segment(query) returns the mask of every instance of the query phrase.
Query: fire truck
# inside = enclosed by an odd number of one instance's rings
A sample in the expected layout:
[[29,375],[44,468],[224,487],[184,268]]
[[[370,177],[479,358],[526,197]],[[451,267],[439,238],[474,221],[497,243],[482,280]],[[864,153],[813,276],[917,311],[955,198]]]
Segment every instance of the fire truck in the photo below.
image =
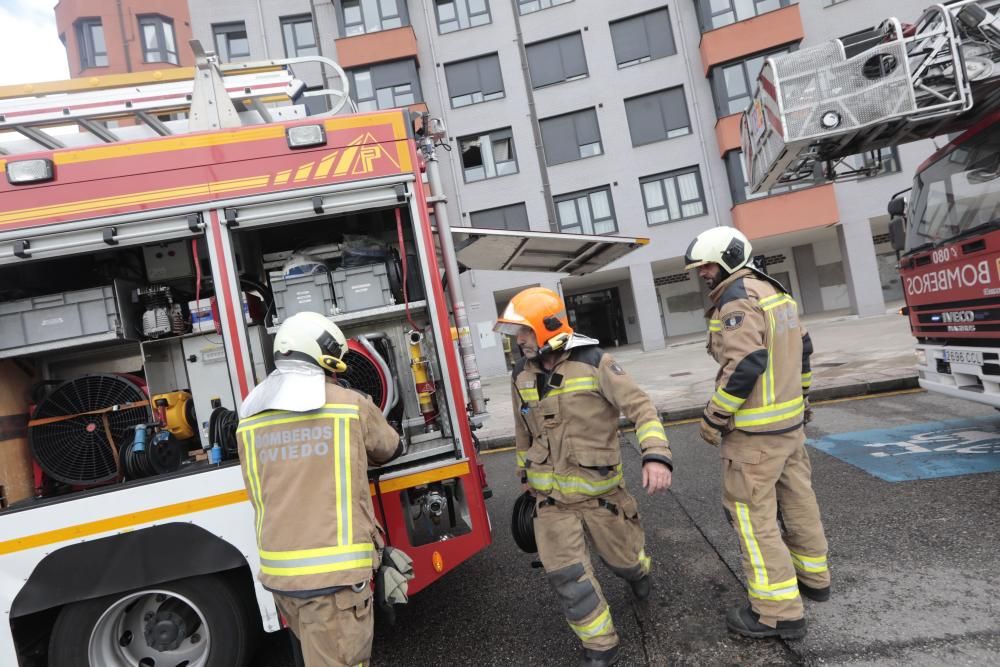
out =
[[[907,305],[904,309],[916,340],[918,378],[923,388],[1000,408],[1000,22],[1000,1],[963,0],[930,6],[914,24],[890,18],[876,26],[814,47],[767,59],[760,74],[756,94],[741,123],[741,140],[752,189],[757,193],[781,185],[821,180],[846,180],[879,172],[882,148],[948,134],[950,141],[918,168],[911,190],[894,196],[888,207],[891,240],[900,257],[898,265]],[[863,169],[850,157],[867,153]]]
[[[458,275],[465,268],[589,273],[642,245],[645,240],[449,227],[435,147],[448,140],[439,122],[403,109],[357,114],[343,69],[321,56],[224,66],[194,43],[196,67],[0,88],[0,334],[0,609],[0,665],[246,665],[259,630],[276,631],[282,625],[270,594],[257,583],[258,547],[234,438],[239,404],[273,367],[270,351],[276,327],[297,311],[319,312],[338,324],[349,338],[348,371],[338,379],[369,395],[404,441],[404,456],[369,473],[370,493],[387,542],[413,557],[415,574],[409,593],[418,593],[490,544],[491,526],[485,500],[490,495],[473,434],[486,412]],[[323,90],[307,90],[294,69],[319,66],[326,72]],[[310,116],[311,97],[325,97],[326,112]],[[281,455],[305,457],[304,446],[289,445]]]

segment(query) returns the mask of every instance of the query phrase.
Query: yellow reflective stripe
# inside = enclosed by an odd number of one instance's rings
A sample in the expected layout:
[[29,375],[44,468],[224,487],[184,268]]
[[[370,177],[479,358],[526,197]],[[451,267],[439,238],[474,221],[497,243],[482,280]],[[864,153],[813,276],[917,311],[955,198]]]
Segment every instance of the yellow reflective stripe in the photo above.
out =
[[256,534],[258,549],[261,545],[261,538],[264,508],[262,497],[255,444],[255,435],[252,431],[243,435],[247,476],[250,486],[251,499],[256,510]]
[[718,332],[722,331],[722,324],[721,320],[715,319],[711,319],[709,322],[709,332]]
[[578,493],[582,495],[595,496],[602,495],[618,487],[623,478],[621,465],[615,467],[616,474],[609,478],[602,480],[591,480],[580,477],[554,474],[556,473],[534,471],[529,468],[527,472],[528,481],[531,487],[544,492],[558,491],[564,494]]
[[527,389],[519,388],[519,392],[520,396],[523,401],[539,401],[539,396],[538,392],[536,388],[531,388]]
[[374,550],[374,543],[358,543],[316,548],[282,551],[271,551],[261,549],[259,552],[262,559],[269,560],[280,560],[284,561],[331,556],[342,555],[346,553],[370,551]]
[[794,552],[790,552],[793,564],[797,570],[805,572],[820,573],[828,571],[828,565],[826,557],[808,557]]
[[767,380],[765,384],[765,405],[770,405],[776,402],[775,391],[774,368],[773,352],[774,346],[775,330],[776,326],[773,314],[769,312],[768,315],[770,335],[768,345],[768,358],[767,367],[765,373]]
[[324,408],[312,412],[280,417],[276,415],[288,415],[289,413],[280,410],[275,416],[255,417],[249,420],[243,420],[240,424],[238,431],[244,431],[259,428],[265,426],[273,426],[296,422],[343,418],[348,419],[359,419],[359,412],[355,405],[353,410],[344,409],[352,406],[344,406],[344,408],[332,409]]
[[763,307],[779,301],[789,295],[782,293],[779,293],[763,298],[759,300],[759,305]]
[[339,544],[351,544],[353,537],[353,514],[351,489],[352,481],[350,458],[350,448],[349,421],[345,418],[337,418],[334,424],[334,481],[337,492],[337,524],[339,531]]
[[765,589],[768,585],[768,575],[758,543],[754,534],[748,507],[745,503],[736,502],[735,505],[740,535],[744,543],[745,552],[747,553],[754,571],[755,581],[753,585]]
[[808,373],[803,373],[801,376],[801,385],[803,388],[807,388],[811,386],[811,384],[813,375],[812,371]]
[[579,391],[596,391],[598,388],[598,382],[596,378],[589,377],[587,378],[577,378],[565,380],[563,386],[552,390],[545,396],[554,396]]
[[752,597],[764,600],[791,600],[799,597],[799,592],[797,578],[793,578],[782,582],[765,586],[760,586],[752,583],[748,583],[748,594]]
[[525,467],[526,463],[526,451],[517,451],[516,454],[517,467],[521,468]]
[[730,412],[736,412],[745,403],[746,399],[737,397],[719,388],[712,397],[712,401],[724,409],[728,410]]
[[610,608],[605,605],[605,610],[593,620],[585,624],[575,624],[569,621],[568,623],[572,630],[583,640],[591,639],[605,634],[609,634],[613,629],[613,625],[610,613]]
[[762,309],[766,312],[773,310],[783,305],[796,302],[787,294],[780,294],[760,300],[759,303]]
[[373,559],[369,557],[337,563],[324,564],[308,566],[288,567],[277,567],[261,564],[261,573],[274,576],[298,576],[314,574],[318,574],[357,569],[369,569],[373,568]]
[[639,553],[638,558],[643,574],[648,574],[651,570],[651,558],[646,555],[643,548]]
[[790,401],[765,407],[740,410],[735,417],[735,424],[737,428],[749,426],[765,425],[782,421],[796,417],[804,412],[804,400],[801,396]]
[[657,420],[644,423],[644,424],[637,429],[637,437],[640,444],[641,444],[646,440],[652,438],[658,438],[666,441],[667,439],[662,423]]

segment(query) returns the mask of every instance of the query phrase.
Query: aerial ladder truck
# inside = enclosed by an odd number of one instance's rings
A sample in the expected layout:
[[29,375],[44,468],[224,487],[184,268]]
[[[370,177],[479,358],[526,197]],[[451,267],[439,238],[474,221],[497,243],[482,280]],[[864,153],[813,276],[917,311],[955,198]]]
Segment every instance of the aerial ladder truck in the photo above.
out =
[[[917,342],[916,351],[920,385],[929,390],[1000,408],[1000,3],[995,0],[963,0],[929,6],[913,24],[889,17],[878,25],[822,44],[766,59],[753,100],[741,119],[741,140],[751,191],[764,192],[781,185],[855,179],[879,173],[882,149],[945,135],[949,142],[919,167],[907,199],[902,192],[889,202],[890,238],[900,257],[898,265],[907,305],[904,309]],[[864,153],[866,160],[850,159]]]

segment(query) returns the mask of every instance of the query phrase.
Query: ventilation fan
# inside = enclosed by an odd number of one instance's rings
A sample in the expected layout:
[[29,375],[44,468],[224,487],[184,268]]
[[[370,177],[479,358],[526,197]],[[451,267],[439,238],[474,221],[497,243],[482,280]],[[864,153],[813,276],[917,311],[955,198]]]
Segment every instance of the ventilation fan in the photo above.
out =
[[120,476],[116,453],[133,439],[135,425],[151,422],[148,398],[141,384],[141,379],[109,374],[93,374],[74,379],[60,385],[38,404],[32,418],[34,424],[29,430],[29,443],[34,458],[43,471],[52,479],[75,486],[91,486],[115,480]]
[[341,378],[346,380],[350,387],[369,395],[376,406],[384,413],[387,406],[391,401],[391,389],[388,378],[384,369],[385,363],[370,344],[366,345],[358,340],[351,338],[348,342],[349,351],[342,358],[348,368],[346,372],[337,375]]

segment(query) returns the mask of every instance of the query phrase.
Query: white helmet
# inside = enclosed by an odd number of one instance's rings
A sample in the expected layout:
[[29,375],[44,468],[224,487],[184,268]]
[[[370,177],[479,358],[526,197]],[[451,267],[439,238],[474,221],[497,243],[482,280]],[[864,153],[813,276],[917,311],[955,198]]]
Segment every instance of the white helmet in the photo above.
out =
[[752,247],[746,236],[734,227],[719,226],[701,233],[692,241],[685,254],[685,269],[691,269],[710,263],[717,263],[730,274],[749,264],[751,259]]
[[276,366],[280,368],[283,361],[304,361],[309,362],[331,372],[342,373],[348,369],[342,358],[348,351],[347,341],[340,328],[321,314],[312,312],[300,312],[291,316],[280,325],[274,340],[273,352]]

